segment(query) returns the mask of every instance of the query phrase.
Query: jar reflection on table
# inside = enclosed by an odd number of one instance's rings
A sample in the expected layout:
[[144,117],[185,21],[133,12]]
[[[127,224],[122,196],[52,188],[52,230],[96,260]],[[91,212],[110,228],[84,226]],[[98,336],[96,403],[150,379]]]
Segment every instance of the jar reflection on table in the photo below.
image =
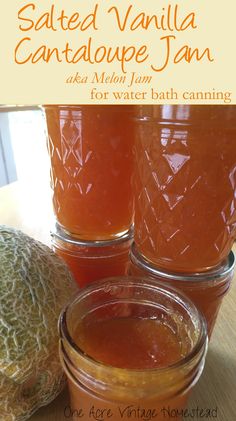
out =
[[81,239],[98,240],[104,240],[119,237],[129,230],[133,222],[133,192],[131,186],[131,180],[133,169],[133,156],[132,152],[134,137],[134,125],[133,118],[134,106],[86,105],[82,106],[72,105],[57,106],[45,106],[48,134],[48,145],[51,161],[51,181],[54,194],[53,199],[54,210],[58,222],[65,231]]
[[128,274],[132,276],[144,276],[150,279],[155,280],[165,286],[171,286],[176,288],[190,298],[205,317],[207,323],[208,333],[208,337],[211,337],[222,302],[223,299],[230,287],[231,282],[233,278],[235,265],[235,258],[233,252],[231,251],[228,257],[217,269],[202,273],[198,273],[189,275],[164,271],[159,269],[141,256],[133,243],[130,256],[130,264]]
[[[207,342],[205,322],[196,308],[187,298],[183,297],[174,290],[164,289],[158,284],[144,278],[136,279],[121,277],[99,281],[80,291],[76,298],[63,312],[60,321],[60,358],[68,379],[71,405],[72,410],[77,411],[82,410],[87,420],[91,408],[106,408],[111,410],[113,421],[120,421],[122,410],[124,420],[130,420],[129,412],[125,408],[130,405],[135,411],[140,407],[147,412],[156,411],[159,420],[173,419],[163,408],[167,408],[181,411],[185,407],[189,393],[201,374],[204,364]],[[130,345],[121,352],[116,348],[117,327],[109,330],[107,346],[101,349],[101,342],[98,338],[100,329],[108,322],[129,323],[137,321],[136,333],[142,344],[141,348],[144,352],[153,350],[158,355],[158,351],[165,336],[154,335],[155,323],[161,327],[170,328],[182,354],[176,362],[166,366],[163,359],[161,367],[155,366],[156,362],[155,357],[152,361],[153,368],[146,368],[146,359],[138,359],[139,369],[129,368],[129,361],[133,361],[135,354],[141,352],[134,340],[133,330],[123,329],[122,341]],[[86,347],[87,339],[83,340],[84,333],[88,334],[93,345],[90,353]],[[90,325],[96,323],[95,336],[93,341]],[[142,322],[147,323],[148,327],[142,335]],[[124,359],[117,366],[115,361],[119,356]],[[165,352],[173,346],[173,339],[169,346],[165,346]],[[110,352],[113,359],[112,365],[104,362],[110,360]],[[180,421],[183,417],[179,414],[174,419]]]
[[129,254],[133,236],[133,228],[121,237],[112,240],[96,241],[81,241],[68,235],[56,224],[54,231],[51,233],[53,250],[65,261],[79,286],[83,287],[96,280],[107,277],[125,275],[127,272],[129,264]]
[[236,192],[236,106],[162,105],[158,106],[139,106],[140,115],[137,121],[137,128],[135,152],[135,199],[135,240],[139,252],[158,267],[166,270],[190,273],[205,271],[216,266],[228,256],[236,235],[236,204],[235,200]]

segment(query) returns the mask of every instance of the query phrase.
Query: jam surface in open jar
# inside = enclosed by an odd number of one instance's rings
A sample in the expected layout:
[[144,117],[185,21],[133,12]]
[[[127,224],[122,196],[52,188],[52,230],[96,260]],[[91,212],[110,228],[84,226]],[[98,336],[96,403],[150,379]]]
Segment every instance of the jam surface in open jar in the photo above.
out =
[[[88,356],[98,363],[105,364],[108,368],[113,367],[119,370],[123,368],[125,373],[121,374],[125,388],[127,377],[125,370],[147,370],[146,375],[143,379],[144,385],[149,382],[148,370],[162,369],[180,363],[192,349],[191,339],[186,336],[184,340],[168,325],[159,320],[144,318],[128,317],[96,319],[89,315],[80,321],[75,330],[73,336],[75,344]],[[182,411],[184,410],[189,393],[182,393],[169,397],[170,390],[163,395],[161,399],[156,398],[159,388],[153,390],[150,396],[141,397],[137,396],[131,400],[127,400],[124,390],[117,390],[116,401],[109,400],[109,386],[105,390],[106,398],[90,395],[82,388],[78,388],[69,378],[69,387],[71,399],[71,404],[73,409],[83,408],[84,414],[91,414],[91,408],[97,408],[98,412],[103,408],[109,409],[114,421],[136,419],[141,412],[144,418],[151,414],[160,421],[169,420],[182,420]],[[177,384],[183,382],[181,378],[181,368],[179,374],[175,373],[173,382]],[[99,367],[97,374],[99,378]],[[103,313],[106,315],[106,308]],[[138,382],[136,387],[140,386]]]
[[[128,421],[135,419],[181,420],[190,391],[198,379],[203,369],[207,344],[205,321],[191,301],[174,289],[162,288],[161,284],[144,278],[122,277],[113,277],[96,282],[79,291],[77,296],[63,312],[60,319],[60,355],[62,364],[68,379],[71,406],[75,421],[77,412],[81,409],[87,421],[95,407],[99,413],[104,410],[104,420],[108,418],[108,410],[113,421]],[[150,413],[155,414],[150,418]]]
[[74,335],[75,342],[84,352],[95,360],[115,367],[133,369],[160,368],[168,366],[177,362],[184,357],[181,347],[181,343],[178,337],[169,326],[164,324],[157,320],[127,317],[128,318],[116,318],[105,320],[82,320],[78,325]]

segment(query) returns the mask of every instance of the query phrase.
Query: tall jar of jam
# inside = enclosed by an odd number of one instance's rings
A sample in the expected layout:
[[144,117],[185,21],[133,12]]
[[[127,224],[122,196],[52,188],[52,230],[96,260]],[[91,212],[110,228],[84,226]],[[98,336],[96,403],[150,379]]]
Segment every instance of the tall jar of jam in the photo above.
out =
[[48,147],[51,159],[51,180],[53,191],[53,202],[55,214],[58,222],[66,232],[81,239],[102,240],[116,238],[128,232],[133,222],[133,192],[131,186],[131,181],[133,169],[133,156],[132,151],[134,139],[134,126],[133,113],[134,107],[121,105],[85,105],[81,106],[73,105],[45,106],[48,135]]
[[174,289],[164,288],[159,284],[143,278],[120,277],[97,281],[81,291],[62,313],[60,320],[60,356],[68,381],[70,396],[70,412],[75,419],[79,412],[86,420],[95,414],[103,414],[104,419],[110,418],[115,421],[135,419],[181,420],[190,391],[199,378],[203,369],[207,345],[207,339],[205,322],[193,303]]
[[131,228],[127,233],[120,237],[110,240],[84,241],[70,236],[64,232],[57,223],[54,230],[51,234],[53,250],[65,261],[79,286],[83,287],[92,282],[107,277],[124,275],[128,272],[130,247],[132,242],[133,234],[133,229]]
[[137,123],[137,130],[135,150],[135,240],[139,252],[148,260],[164,270],[189,273],[203,272],[216,267],[228,256],[236,235],[236,106],[162,105],[158,106],[139,106],[140,113]]
[[137,248],[133,242],[131,247],[130,262],[128,274],[132,276],[142,276],[156,281],[160,283],[165,287],[171,286],[176,288],[190,298],[205,317],[207,323],[208,335],[210,338],[224,297],[228,291],[233,277],[235,265],[235,258],[233,252],[231,251],[228,257],[215,269],[210,270],[206,272],[194,273],[188,275],[184,274],[161,270],[151,263],[138,253]]

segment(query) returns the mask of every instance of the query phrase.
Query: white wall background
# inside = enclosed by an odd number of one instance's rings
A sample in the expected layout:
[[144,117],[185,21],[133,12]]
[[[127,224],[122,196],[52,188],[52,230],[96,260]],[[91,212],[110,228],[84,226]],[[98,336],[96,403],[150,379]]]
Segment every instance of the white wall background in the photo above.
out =
[[16,180],[25,181],[30,181],[34,179],[38,181],[48,179],[49,181],[49,159],[46,144],[46,124],[41,110],[31,110],[29,111],[13,111],[6,113],[0,112],[0,186],[10,183]]

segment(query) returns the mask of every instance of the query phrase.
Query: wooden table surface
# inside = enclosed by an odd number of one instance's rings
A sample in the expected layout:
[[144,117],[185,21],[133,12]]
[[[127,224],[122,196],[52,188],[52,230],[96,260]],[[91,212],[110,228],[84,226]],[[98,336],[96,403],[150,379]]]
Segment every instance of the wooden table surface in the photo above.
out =
[[[193,390],[192,397],[189,403],[189,408],[217,409],[217,417],[213,418],[199,418],[195,417],[183,418],[187,421],[193,420],[195,421],[199,420],[236,421],[236,275],[233,280],[231,290],[225,298],[221,309],[208,351],[204,372],[200,380]],[[51,200],[49,188],[45,183],[40,185],[16,182],[0,189],[0,224],[6,224],[20,229],[45,243],[50,244],[50,237],[49,232],[53,220],[51,206]],[[72,418],[64,417],[64,409],[68,403],[68,394],[65,390],[55,401],[46,407],[42,408],[30,418],[30,421],[64,421]]]

